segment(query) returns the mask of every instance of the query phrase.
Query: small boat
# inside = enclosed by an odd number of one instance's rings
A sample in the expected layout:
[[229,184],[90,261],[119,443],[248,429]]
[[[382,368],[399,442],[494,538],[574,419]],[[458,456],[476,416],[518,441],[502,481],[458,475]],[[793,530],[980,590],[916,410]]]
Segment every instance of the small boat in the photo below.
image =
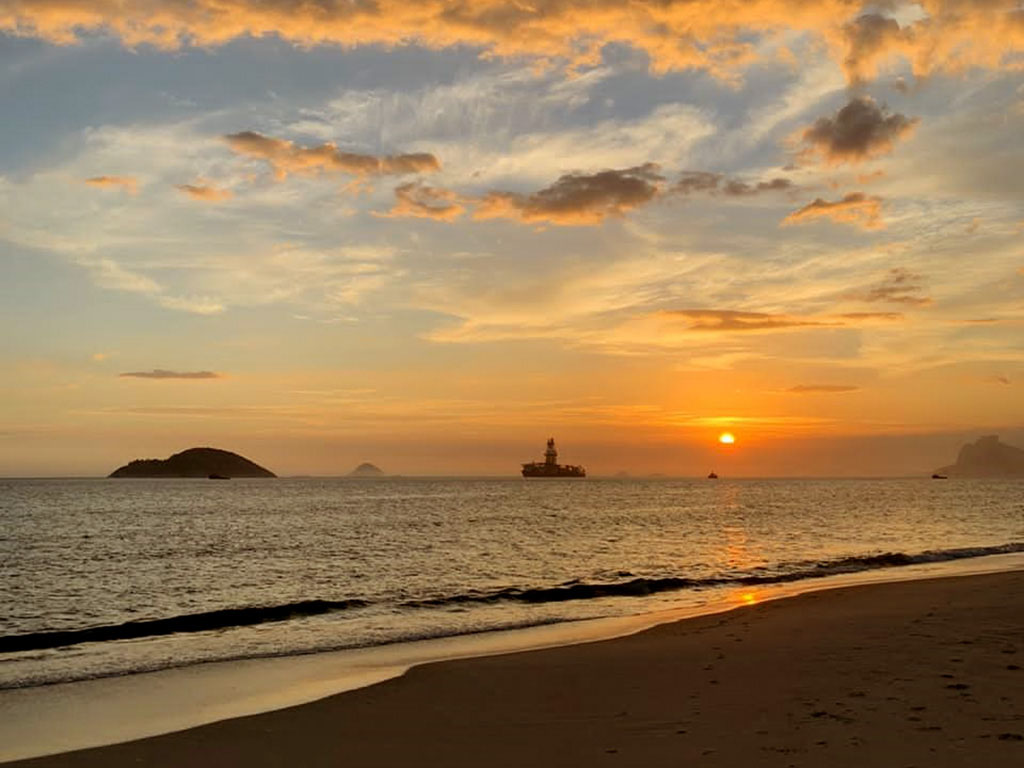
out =
[[931,479],[939,480],[943,480],[948,479],[948,476],[935,473],[931,475]]
[[718,475],[713,471],[708,474],[707,478],[710,479],[718,479]]
[[229,480],[230,477],[214,473],[208,474],[208,479],[213,480]]

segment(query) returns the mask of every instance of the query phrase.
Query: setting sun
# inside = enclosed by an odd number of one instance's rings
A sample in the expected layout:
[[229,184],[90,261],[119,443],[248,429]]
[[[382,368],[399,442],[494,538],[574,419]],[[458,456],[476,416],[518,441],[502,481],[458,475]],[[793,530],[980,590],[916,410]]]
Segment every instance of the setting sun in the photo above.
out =
[[719,443],[730,445],[735,443],[735,436],[729,432],[725,432],[720,435],[718,439]]

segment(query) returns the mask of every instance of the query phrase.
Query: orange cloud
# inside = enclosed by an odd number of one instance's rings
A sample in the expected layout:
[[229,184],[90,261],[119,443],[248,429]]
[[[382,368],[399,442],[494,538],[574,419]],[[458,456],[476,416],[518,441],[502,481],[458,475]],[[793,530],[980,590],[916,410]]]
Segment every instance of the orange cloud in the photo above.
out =
[[833,321],[794,317],[788,315],[730,310],[702,309],[685,309],[683,310],[667,310],[661,314],[683,319],[689,322],[688,330],[699,331],[756,331],[777,330],[801,327],[816,327],[841,325]]
[[786,330],[797,328],[828,328],[856,326],[877,320],[898,320],[904,317],[899,313],[852,313],[804,317],[783,314],[714,309],[684,309],[682,310],[665,310],[659,313],[661,316],[681,319],[687,322],[687,330],[701,332],[738,332]]
[[973,68],[988,69],[1021,68],[1020,54],[1024,47],[1024,20],[1017,0],[918,0],[924,17],[902,26],[894,19],[875,13],[861,15],[844,23],[838,34],[825,33],[835,49],[844,51],[841,61],[849,83],[859,83],[875,78],[894,58],[908,61],[916,78],[936,73],[958,74]]
[[781,225],[799,224],[816,218],[825,217],[837,222],[850,224],[867,230],[880,229],[884,227],[881,217],[881,197],[867,196],[862,193],[851,193],[837,201],[831,202],[818,198],[782,219]]
[[116,176],[109,176],[108,175],[86,178],[85,183],[91,186],[102,188],[119,188],[132,195],[138,194],[139,188],[138,180],[134,177]]
[[904,319],[904,314],[899,312],[850,312],[837,315],[837,317],[845,320],[862,321],[898,321]]
[[289,141],[268,137],[251,131],[224,136],[230,148],[238,154],[265,160],[273,168],[276,179],[283,180],[291,173],[312,174],[324,172],[344,173],[357,176],[380,175],[401,175],[413,173],[433,172],[440,169],[440,163],[434,155],[427,153],[417,153],[383,156],[366,155],[339,151],[336,145],[330,142],[312,147],[300,147]]
[[802,141],[810,145],[802,154],[804,158],[819,155],[830,165],[838,165],[845,162],[858,163],[890,152],[895,142],[909,134],[919,122],[917,118],[910,118],[898,113],[889,113],[884,105],[880,107],[871,97],[863,96],[853,98],[833,116],[820,118],[802,133]]
[[465,45],[478,48],[485,54],[509,57],[562,58],[575,65],[594,63],[606,43],[625,44],[648,53],[654,71],[701,69],[730,80],[761,56],[776,56],[783,32],[807,33],[825,43],[853,83],[874,76],[896,56],[909,60],[916,75],[963,71],[972,67],[996,68],[1016,64],[1013,57],[1021,52],[1024,29],[1017,0],[920,0],[923,17],[904,26],[880,14],[862,15],[864,0],[630,0],[534,0],[528,4],[517,0],[377,0],[368,3],[349,0],[189,0],[7,0],[0,8],[0,31],[67,44],[96,33],[113,34],[129,47],[145,43],[162,48],[221,45],[237,38],[275,36],[305,47],[320,44],[398,46],[413,43],[436,49]]
[[176,185],[176,189],[193,199],[205,202],[221,202],[232,198],[233,194],[230,190],[221,188],[211,185],[201,185],[184,184],[180,185]]
[[788,389],[787,392],[795,394],[810,394],[843,393],[857,391],[861,388],[853,385],[823,385],[803,384],[794,386]]
[[506,218],[529,223],[548,223],[567,226],[593,225],[601,223],[608,216],[621,216],[627,211],[649,202],[659,194],[664,179],[658,172],[658,166],[651,162],[633,168],[601,171],[593,174],[565,174],[548,187],[529,195],[506,192],[492,192],[481,199],[474,213],[476,219]]
[[389,212],[374,214],[381,217],[410,217],[429,218],[441,221],[451,222],[466,212],[465,206],[459,202],[460,198],[454,191],[437,187],[433,187],[417,182],[411,182],[398,186],[394,191],[397,202]]

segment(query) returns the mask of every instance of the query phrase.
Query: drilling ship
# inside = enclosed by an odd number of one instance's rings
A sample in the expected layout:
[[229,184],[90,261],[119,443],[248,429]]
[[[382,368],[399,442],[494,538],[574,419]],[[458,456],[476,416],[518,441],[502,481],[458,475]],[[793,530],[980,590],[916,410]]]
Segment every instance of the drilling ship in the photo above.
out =
[[557,463],[558,452],[555,447],[554,437],[548,439],[543,462],[532,462],[522,464],[522,476],[528,478],[537,478],[568,477],[581,478],[587,476],[584,467],[577,465],[561,465]]

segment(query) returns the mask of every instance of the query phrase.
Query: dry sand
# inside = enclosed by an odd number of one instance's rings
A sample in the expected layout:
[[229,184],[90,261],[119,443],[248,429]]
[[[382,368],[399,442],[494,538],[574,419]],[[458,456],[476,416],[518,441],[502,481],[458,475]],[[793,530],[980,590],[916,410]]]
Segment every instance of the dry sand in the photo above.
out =
[[545,768],[549,766],[727,766],[994,767],[1024,765],[1024,594],[1024,572],[864,586],[816,593],[666,625],[628,637],[582,645],[414,667],[405,677],[293,708],[232,720],[138,741],[6,764],[10,766],[168,766],[225,767],[412,766]]

